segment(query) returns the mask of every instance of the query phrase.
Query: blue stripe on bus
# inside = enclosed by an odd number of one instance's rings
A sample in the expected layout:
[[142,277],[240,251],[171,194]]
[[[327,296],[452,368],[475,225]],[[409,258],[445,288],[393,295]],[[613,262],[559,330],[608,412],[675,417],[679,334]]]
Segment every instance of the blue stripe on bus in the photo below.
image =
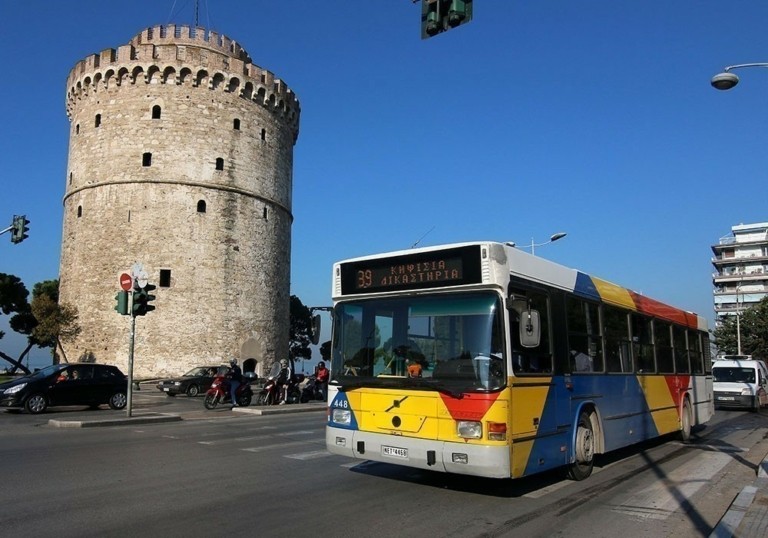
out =
[[577,270],[577,276],[574,288],[574,292],[575,294],[588,299],[596,300],[600,300],[600,295],[590,276]]

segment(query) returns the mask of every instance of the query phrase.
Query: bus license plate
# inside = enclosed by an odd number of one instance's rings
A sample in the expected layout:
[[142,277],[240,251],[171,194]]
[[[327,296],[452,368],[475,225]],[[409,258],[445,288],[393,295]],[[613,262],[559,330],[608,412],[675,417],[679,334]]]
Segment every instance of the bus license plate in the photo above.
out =
[[408,451],[406,448],[402,448],[389,446],[382,446],[382,453],[384,456],[397,457],[395,458],[408,459]]

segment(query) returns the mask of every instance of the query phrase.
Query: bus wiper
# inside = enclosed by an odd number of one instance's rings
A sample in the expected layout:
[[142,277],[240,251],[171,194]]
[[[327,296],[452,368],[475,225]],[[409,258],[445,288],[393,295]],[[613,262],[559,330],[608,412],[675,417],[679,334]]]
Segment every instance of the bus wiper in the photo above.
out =
[[457,399],[462,399],[464,395],[461,391],[456,392],[450,389],[443,383],[420,378],[409,378],[409,384],[414,386],[431,388],[436,390],[441,393],[446,394]]

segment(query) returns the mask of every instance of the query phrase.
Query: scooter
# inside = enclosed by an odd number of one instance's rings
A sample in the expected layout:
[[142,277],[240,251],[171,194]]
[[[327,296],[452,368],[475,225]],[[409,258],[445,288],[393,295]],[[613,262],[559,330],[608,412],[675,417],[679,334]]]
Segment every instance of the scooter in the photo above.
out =
[[[210,388],[206,393],[204,400],[204,405],[206,409],[214,409],[220,404],[225,404],[231,402],[230,387],[229,379],[224,375],[217,375],[214,379]],[[241,382],[235,393],[237,406],[248,406],[252,403],[253,393],[249,382]]]
[[[278,405],[281,399],[281,388],[277,382],[281,368],[280,363],[274,363],[269,374],[267,375],[265,384],[257,396],[256,405]],[[301,399],[301,392],[297,384],[292,379],[287,391],[286,403],[299,403]]]

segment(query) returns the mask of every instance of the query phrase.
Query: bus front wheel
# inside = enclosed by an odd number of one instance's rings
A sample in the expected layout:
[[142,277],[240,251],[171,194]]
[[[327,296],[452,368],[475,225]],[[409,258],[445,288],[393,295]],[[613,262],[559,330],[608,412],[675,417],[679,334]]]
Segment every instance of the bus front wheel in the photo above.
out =
[[577,425],[575,440],[575,461],[568,466],[568,477],[573,480],[580,481],[585,479],[591,475],[594,463],[595,445],[595,437],[590,416],[588,412],[582,412],[579,417]]

